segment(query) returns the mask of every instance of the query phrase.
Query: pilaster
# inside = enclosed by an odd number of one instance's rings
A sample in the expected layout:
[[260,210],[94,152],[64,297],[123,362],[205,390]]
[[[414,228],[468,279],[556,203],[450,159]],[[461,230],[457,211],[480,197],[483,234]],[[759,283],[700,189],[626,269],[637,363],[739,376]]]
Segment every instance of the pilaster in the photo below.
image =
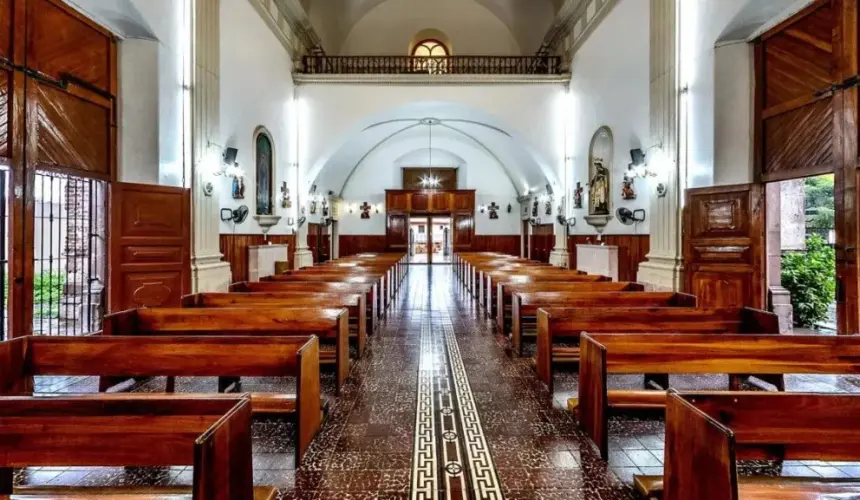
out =
[[568,240],[566,226],[554,222],[555,242],[554,250],[550,254],[549,263],[554,266],[567,269],[570,265],[570,256],[568,248]]
[[298,227],[296,234],[296,249],[294,253],[294,269],[300,269],[306,267],[312,267],[314,263],[313,260],[313,255],[307,244],[308,233],[307,222],[305,222]]
[[[666,195],[661,196],[657,194],[651,196],[650,250],[647,261],[640,264],[637,280],[656,290],[679,290],[683,288],[682,222],[681,201],[685,187],[682,183],[684,165],[681,161],[679,134],[679,111],[681,92],[678,8],[678,0],[651,0],[650,19],[651,32],[650,55],[650,127],[652,143],[660,145],[659,151],[651,152],[652,160],[661,163],[655,183],[663,183]],[[654,159],[658,155],[663,157]]]
[[202,188],[209,179],[211,166],[206,162],[219,161],[218,155],[211,150],[210,143],[219,141],[220,123],[220,0],[192,0],[191,43],[191,141],[193,221],[192,274],[192,288],[194,292],[226,291],[231,281],[230,264],[221,260],[223,256],[220,252],[219,204],[217,191],[207,196]]

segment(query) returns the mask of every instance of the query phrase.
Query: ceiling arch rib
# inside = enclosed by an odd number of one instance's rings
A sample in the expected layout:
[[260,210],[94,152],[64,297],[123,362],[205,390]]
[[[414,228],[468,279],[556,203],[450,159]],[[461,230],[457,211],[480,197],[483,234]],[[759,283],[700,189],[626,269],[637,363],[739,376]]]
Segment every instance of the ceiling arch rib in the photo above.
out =
[[[488,141],[478,138],[476,132],[464,130],[464,123],[480,130],[484,130],[501,135],[511,143],[513,139],[510,134],[499,128],[479,121],[464,119],[410,118],[401,118],[374,123],[364,128],[363,133],[394,124],[408,124],[382,136],[369,144],[359,158],[351,166],[338,192],[341,196],[353,176],[367,158],[384,145],[410,131],[414,130],[418,127],[432,127],[436,126],[453,132],[453,134],[464,138],[486,153],[504,172],[515,192],[519,192],[520,188],[511,169],[487,143]],[[460,123],[459,127],[450,124],[447,122]],[[526,180],[524,184],[530,184]]]

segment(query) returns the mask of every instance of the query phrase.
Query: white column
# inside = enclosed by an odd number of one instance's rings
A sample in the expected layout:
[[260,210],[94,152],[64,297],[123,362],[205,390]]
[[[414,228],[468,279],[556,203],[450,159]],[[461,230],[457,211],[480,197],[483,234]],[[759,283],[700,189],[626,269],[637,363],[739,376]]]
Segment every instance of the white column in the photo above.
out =
[[226,291],[231,279],[230,264],[221,260],[223,256],[220,252],[219,202],[217,190],[208,197],[204,192],[204,185],[211,180],[211,166],[207,162],[220,160],[216,151],[210,148],[210,141],[217,142],[219,137],[220,111],[220,0],[191,0],[191,116],[193,228],[192,287],[195,292],[216,291]]
[[[313,255],[307,244],[308,230],[308,222],[306,221],[297,228],[296,235],[296,249],[294,255],[294,268],[299,269],[313,266]],[[302,188],[298,188],[296,194],[296,202],[299,209],[298,218],[307,217],[309,211],[308,204],[310,200],[310,195],[303,195]],[[303,186],[300,178],[298,178],[298,168],[297,170],[297,186]],[[307,196],[308,201],[304,201]]]
[[554,231],[555,235],[555,244],[554,249],[551,253],[549,263],[554,266],[564,268],[569,268],[570,262],[570,256],[568,248],[568,241],[567,230],[565,226],[559,224],[557,220],[553,220]]
[[666,189],[666,195],[661,197],[654,193],[651,197],[650,251],[647,261],[640,264],[637,279],[652,289],[667,290],[680,290],[683,285],[682,226],[681,203],[684,187],[680,181],[683,177],[681,170],[685,167],[680,160],[679,122],[680,88],[680,55],[678,39],[679,31],[677,0],[651,0],[650,27],[651,34],[650,53],[650,122],[651,138],[654,144],[661,144],[660,151],[650,153],[662,155],[660,171],[653,184],[662,183]]

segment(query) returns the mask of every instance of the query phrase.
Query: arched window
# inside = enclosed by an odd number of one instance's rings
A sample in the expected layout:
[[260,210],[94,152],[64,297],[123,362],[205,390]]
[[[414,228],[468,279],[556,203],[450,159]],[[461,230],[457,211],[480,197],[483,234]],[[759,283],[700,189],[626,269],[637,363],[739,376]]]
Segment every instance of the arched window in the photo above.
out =
[[432,74],[440,74],[449,72],[448,65],[449,62],[447,58],[449,55],[447,46],[438,40],[434,39],[426,39],[414,45],[411,55],[417,59],[414,64],[415,71],[431,73]]
[[422,41],[415,45],[412,55],[419,57],[445,57],[449,55],[447,47],[439,41],[434,39],[429,39]]
[[271,137],[268,132],[264,127],[259,127],[255,134],[255,161],[256,183],[256,213],[259,215],[273,215],[273,196],[272,192],[274,183],[273,174],[274,158],[273,143]]

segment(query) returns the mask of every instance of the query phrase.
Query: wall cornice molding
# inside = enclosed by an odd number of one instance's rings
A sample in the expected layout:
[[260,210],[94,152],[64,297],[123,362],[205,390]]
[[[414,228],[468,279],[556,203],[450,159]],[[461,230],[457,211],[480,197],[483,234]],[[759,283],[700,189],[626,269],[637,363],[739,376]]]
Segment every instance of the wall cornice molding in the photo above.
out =
[[248,0],[292,58],[294,63],[301,58],[304,51],[304,45],[295,32],[290,21],[276,4],[274,0]]
[[485,85],[489,84],[504,85],[539,84],[557,84],[567,86],[570,82],[570,74],[554,75],[432,75],[359,74],[308,74],[294,73],[293,77],[296,85],[317,84],[339,84],[344,85],[357,84],[398,85]]
[[566,59],[570,59],[613,8],[617,4],[617,0],[566,0],[558,12],[555,20],[545,36],[543,46],[549,48],[553,52],[566,55]]

